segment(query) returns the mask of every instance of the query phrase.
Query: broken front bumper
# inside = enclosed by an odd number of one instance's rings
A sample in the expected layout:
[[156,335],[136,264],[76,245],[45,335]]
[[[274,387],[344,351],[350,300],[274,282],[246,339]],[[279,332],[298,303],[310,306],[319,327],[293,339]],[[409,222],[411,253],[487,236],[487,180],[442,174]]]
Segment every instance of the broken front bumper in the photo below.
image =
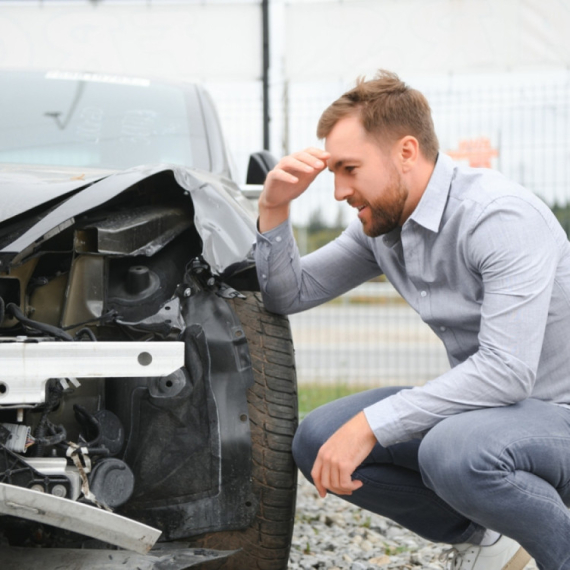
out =
[[52,378],[113,378],[152,377],[165,376],[172,373],[184,365],[184,342],[28,342],[15,340],[17,342],[0,342],[0,406],[10,405],[14,407],[41,403],[45,401],[45,383]]

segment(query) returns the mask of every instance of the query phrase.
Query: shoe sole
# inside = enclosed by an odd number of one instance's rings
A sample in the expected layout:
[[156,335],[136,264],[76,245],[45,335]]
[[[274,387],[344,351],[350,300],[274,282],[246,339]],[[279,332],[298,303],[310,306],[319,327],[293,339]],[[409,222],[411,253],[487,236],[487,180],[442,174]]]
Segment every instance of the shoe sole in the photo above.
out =
[[531,560],[531,556],[521,547],[519,549],[510,561],[504,566],[503,566],[502,570],[523,570],[527,563]]

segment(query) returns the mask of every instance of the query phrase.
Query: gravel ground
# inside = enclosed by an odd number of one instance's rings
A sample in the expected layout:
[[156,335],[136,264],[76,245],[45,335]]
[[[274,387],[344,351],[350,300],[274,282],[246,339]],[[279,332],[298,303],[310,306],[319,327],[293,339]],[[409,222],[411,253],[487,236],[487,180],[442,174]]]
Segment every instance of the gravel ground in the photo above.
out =
[[[428,542],[386,518],[362,510],[334,496],[329,496],[325,499],[320,499],[313,486],[299,473],[299,481],[296,520],[289,566],[289,570],[379,570],[400,570],[408,569],[443,570],[445,566],[439,559],[440,554],[447,547]],[[531,561],[524,570],[537,570],[536,565]]]

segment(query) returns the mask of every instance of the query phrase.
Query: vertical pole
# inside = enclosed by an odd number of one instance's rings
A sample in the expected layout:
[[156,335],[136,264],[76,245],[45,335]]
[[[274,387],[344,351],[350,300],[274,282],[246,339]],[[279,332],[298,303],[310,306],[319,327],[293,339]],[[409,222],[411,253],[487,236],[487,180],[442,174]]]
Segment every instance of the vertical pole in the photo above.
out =
[[269,129],[270,115],[269,92],[269,69],[270,65],[269,52],[269,0],[262,0],[262,19],[263,63],[263,73],[262,77],[263,89],[263,146],[264,150],[270,150],[270,134]]
[[281,143],[281,155],[284,156],[290,154],[289,143],[289,84],[288,80],[283,82],[283,98],[282,96],[283,108],[282,132]]

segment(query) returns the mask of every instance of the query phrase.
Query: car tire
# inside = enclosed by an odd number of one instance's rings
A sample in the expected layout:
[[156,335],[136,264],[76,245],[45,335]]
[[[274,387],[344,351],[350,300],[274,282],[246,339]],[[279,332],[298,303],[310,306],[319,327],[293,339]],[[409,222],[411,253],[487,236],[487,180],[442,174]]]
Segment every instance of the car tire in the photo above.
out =
[[297,392],[293,345],[288,318],[265,310],[259,293],[245,293],[246,299],[231,299],[227,301],[238,317],[247,339],[253,370],[254,382],[247,394],[252,444],[252,481],[253,491],[259,499],[259,507],[253,523],[245,530],[225,531],[204,535],[194,542],[205,548],[240,551],[214,566],[209,563],[206,567],[228,570],[283,570],[287,568],[294,522],[297,479],[297,470],[291,454],[291,444],[298,422]]

